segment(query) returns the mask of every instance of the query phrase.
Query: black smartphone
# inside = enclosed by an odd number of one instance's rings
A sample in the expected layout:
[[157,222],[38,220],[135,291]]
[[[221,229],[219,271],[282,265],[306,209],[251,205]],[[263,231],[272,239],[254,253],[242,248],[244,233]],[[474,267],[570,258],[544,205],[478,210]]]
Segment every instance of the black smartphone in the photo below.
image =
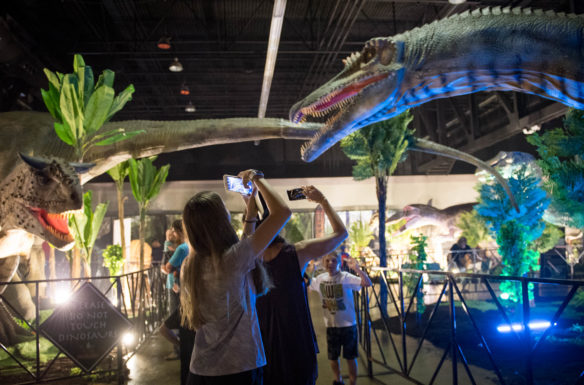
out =
[[306,199],[306,196],[305,196],[302,188],[294,188],[296,189],[287,190],[287,193],[289,200],[293,201],[294,200]]
[[241,178],[236,176],[230,175],[223,175],[225,189],[229,191],[237,192],[243,195],[250,195],[253,190],[252,185],[244,186]]

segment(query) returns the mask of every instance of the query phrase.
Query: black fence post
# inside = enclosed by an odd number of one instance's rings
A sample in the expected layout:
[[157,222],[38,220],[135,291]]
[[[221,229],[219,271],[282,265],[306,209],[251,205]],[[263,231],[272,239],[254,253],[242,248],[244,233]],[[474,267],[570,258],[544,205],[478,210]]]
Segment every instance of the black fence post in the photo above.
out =
[[35,284],[35,307],[36,305],[35,314],[35,327],[36,331],[35,335],[36,343],[36,369],[35,378],[38,382],[40,375],[40,342],[39,329],[40,317],[39,288],[39,284],[38,280]]
[[365,346],[367,357],[367,373],[370,378],[373,378],[372,360],[371,341],[371,326],[369,310],[369,298],[367,288],[363,286],[361,298],[364,304],[363,329],[363,331],[365,342]]
[[[118,385],[122,385],[124,382],[123,368],[124,364],[123,365],[122,348],[122,342],[119,340],[117,350],[117,374],[118,372],[117,379]],[[118,311],[122,312],[122,291],[123,289],[119,275],[115,279],[116,292],[117,300],[117,307]]]
[[[404,285],[403,276],[403,272],[399,271],[399,289],[400,311],[400,320],[402,339],[403,367],[403,371],[406,375],[408,372],[408,362],[407,358],[406,337],[406,327],[405,300],[403,290],[403,283]],[[388,289],[389,292],[389,286]]]
[[454,291],[454,277],[450,274],[448,274],[449,282],[449,305],[451,337],[452,378],[452,384],[457,385],[458,383],[457,358],[457,351],[458,347],[456,339],[456,323],[455,314]]
[[523,317],[523,322],[524,334],[526,350],[526,380],[528,385],[533,385],[533,362],[531,348],[531,339],[529,326],[530,320],[529,288],[527,279],[523,278],[521,281],[522,293]]

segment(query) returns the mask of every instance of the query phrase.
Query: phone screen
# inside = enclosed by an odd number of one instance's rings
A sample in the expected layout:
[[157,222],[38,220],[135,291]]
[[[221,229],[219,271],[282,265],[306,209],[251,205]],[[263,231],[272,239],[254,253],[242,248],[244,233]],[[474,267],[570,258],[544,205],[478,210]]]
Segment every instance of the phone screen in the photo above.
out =
[[225,188],[229,191],[237,192],[243,195],[251,195],[253,188],[250,186],[247,187],[243,185],[242,179],[236,176],[226,175],[224,177]]
[[306,199],[306,197],[303,192],[303,189],[301,188],[294,188],[296,189],[287,190],[287,192],[289,200],[295,200]]

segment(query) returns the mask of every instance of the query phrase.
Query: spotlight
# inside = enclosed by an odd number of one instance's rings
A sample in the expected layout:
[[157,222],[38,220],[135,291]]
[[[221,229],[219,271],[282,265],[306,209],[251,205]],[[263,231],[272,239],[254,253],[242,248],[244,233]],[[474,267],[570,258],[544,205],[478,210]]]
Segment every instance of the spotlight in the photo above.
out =
[[179,62],[178,58],[175,57],[172,63],[170,64],[169,69],[172,72],[181,72],[183,71],[183,67],[181,63]]
[[[512,330],[518,332],[520,332],[524,330],[523,324],[519,323],[514,323],[510,325],[508,324],[501,325],[496,328],[501,333],[507,333]],[[551,326],[551,322],[547,321],[533,321],[528,323],[529,330],[545,330]]]
[[194,105],[189,101],[185,108],[185,112],[187,112],[192,113],[196,111],[196,109]]
[[510,297],[509,293],[504,293],[506,292],[500,294],[500,298],[504,300],[508,300]]
[[188,86],[184,84],[183,84],[180,91],[180,94],[183,95],[187,96],[190,95],[190,90]]
[[157,43],[157,47],[162,50],[169,50],[171,47],[170,40],[172,39],[169,37],[161,37]]
[[126,347],[131,346],[133,345],[135,341],[135,337],[134,333],[130,332],[127,332],[123,334],[122,338],[122,342]]
[[449,0],[449,3],[456,5],[462,4],[466,2],[466,0]]
[[68,302],[71,296],[71,291],[67,289],[63,288],[58,288],[60,289],[57,289],[53,298],[53,302],[58,305],[60,305]]

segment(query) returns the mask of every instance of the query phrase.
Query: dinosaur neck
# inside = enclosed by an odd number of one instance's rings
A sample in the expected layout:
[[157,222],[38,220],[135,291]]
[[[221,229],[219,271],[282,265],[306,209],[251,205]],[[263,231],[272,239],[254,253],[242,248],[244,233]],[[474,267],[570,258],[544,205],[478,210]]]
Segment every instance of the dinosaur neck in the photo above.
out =
[[281,119],[265,118],[232,118],[228,119],[178,121],[144,121],[136,120],[108,123],[103,130],[122,127],[129,131],[141,129],[147,131],[130,140],[119,142],[107,147],[93,147],[88,153],[84,161],[96,163],[95,167],[86,175],[81,176],[83,182],[108,170],[117,164],[132,157],[137,158],[198,147],[239,142],[280,138],[285,139],[308,139],[317,132],[321,125],[317,124],[294,124]]
[[[84,183],[96,176],[103,173],[119,163],[132,157],[137,158],[210,145],[277,138],[290,139],[308,139],[318,131],[320,124],[294,124],[281,119],[234,118],[228,119],[177,121],[130,121],[110,122],[102,128],[106,130],[122,127],[129,131],[142,129],[146,132],[131,139],[108,146],[93,146],[83,160],[97,164],[89,173],[82,175],[80,182]],[[14,111],[0,114],[0,149],[0,180],[2,180],[21,162],[15,149],[25,154],[59,158],[69,161],[76,161],[72,148],[61,141],[54,132],[52,117],[48,113]]]
[[503,12],[497,8],[466,12],[393,37],[392,40],[404,42],[403,63],[405,74],[401,89],[401,104],[406,108],[421,104],[432,99],[448,97],[486,90],[519,91],[540,95],[563,103],[576,108],[584,108],[584,83],[570,79],[580,79],[584,77],[582,65],[584,58],[583,33],[584,17],[529,10],[511,10]]

